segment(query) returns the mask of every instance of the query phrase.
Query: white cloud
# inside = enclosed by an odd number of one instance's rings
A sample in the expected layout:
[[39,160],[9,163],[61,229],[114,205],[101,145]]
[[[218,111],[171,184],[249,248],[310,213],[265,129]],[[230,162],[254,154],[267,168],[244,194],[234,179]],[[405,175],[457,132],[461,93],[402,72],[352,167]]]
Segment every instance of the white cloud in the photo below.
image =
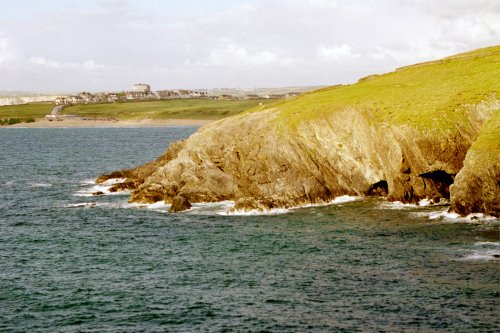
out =
[[320,46],[317,53],[320,58],[332,60],[339,60],[343,58],[357,58],[361,54],[353,52],[352,47],[347,44],[343,44],[335,47],[330,47]]
[[431,44],[430,42],[423,40],[419,41],[415,41],[411,44],[393,45],[382,47],[376,47],[366,52],[365,54],[368,58],[376,60],[393,60],[400,64],[410,64],[414,62],[426,60],[437,59],[456,53],[462,46],[462,45],[451,42],[443,42]]
[[102,69],[106,67],[101,64],[96,64],[95,60],[87,60],[81,63],[75,62],[61,62],[52,60],[48,60],[43,57],[30,57],[29,62],[33,64],[48,68],[57,69],[62,69],[83,70],[92,71]]
[[188,60],[187,63],[204,66],[227,67],[241,67],[252,68],[270,66],[277,66],[288,67],[293,66],[295,62],[294,59],[287,57],[280,57],[277,53],[267,50],[258,51],[254,52],[250,52],[243,47],[232,45],[227,45],[227,46],[213,50],[209,54],[208,59],[199,61]]
[[[33,89],[70,90],[104,90],[123,89],[138,81],[148,82],[158,89],[225,86],[270,86],[332,84],[356,81],[359,77],[387,71],[405,65],[438,58],[500,43],[500,0],[419,0],[411,1],[389,0],[222,0],[208,6],[206,0],[172,1],[142,0],[96,1],[72,0],[63,7],[32,2],[28,11],[26,2],[18,1],[0,11],[0,58],[0,89],[12,89],[29,83]],[[26,12],[31,15],[21,16],[17,12]]]
[[14,54],[10,47],[9,40],[1,34],[0,35],[0,65],[1,65],[6,62],[14,59]]

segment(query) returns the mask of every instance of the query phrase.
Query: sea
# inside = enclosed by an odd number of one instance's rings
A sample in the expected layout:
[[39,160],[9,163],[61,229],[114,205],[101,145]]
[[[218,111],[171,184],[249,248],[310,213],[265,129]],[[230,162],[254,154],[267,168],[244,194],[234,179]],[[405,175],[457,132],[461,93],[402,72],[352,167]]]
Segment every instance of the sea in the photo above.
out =
[[[462,218],[448,212],[448,204],[430,205],[425,201],[419,206],[346,196],[337,198],[329,204],[266,212],[226,213],[233,203],[196,204],[187,212],[171,214],[165,204],[140,205],[128,203],[128,193],[109,193],[110,183],[98,185],[93,181],[101,174],[142,164],[158,157],[173,141],[185,138],[196,131],[196,127],[165,127],[161,128],[0,128],[0,332],[500,332],[500,220],[481,215]],[[106,195],[94,196],[95,191],[103,191]]]

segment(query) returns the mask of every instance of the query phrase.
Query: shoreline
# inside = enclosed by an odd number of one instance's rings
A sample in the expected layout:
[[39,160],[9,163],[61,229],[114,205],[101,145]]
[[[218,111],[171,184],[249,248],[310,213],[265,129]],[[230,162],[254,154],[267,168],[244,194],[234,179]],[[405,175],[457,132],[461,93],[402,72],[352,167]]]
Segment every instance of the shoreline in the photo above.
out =
[[217,120],[187,119],[148,119],[126,120],[115,120],[93,119],[89,120],[77,119],[65,119],[58,121],[54,120],[50,121],[46,119],[38,119],[32,123],[22,123],[6,126],[3,128],[87,128],[85,127],[96,128],[145,127],[166,127],[189,126],[194,126],[201,127]]

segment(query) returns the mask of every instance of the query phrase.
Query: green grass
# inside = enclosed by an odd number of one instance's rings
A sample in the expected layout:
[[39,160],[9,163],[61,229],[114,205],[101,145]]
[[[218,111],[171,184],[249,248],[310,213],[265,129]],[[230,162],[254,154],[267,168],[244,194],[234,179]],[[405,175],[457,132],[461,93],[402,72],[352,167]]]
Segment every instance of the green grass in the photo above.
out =
[[42,118],[46,115],[50,113],[53,107],[53,103],[31,103],[33,104],[14,105],[4,106],[0,106],[0,119],[15,118],[22,118],[26,119],[33,118]]
[[371,76],[351,85],[328,88],[302,95],[291,101],[275,105],[279,112],[278,123],[286,128],[296,129],[303,121],[328,118],[332,113],[353,109],[363,113],[372,123],[383,122],[408,125],[418,129],[434,129],[444,132],[465,117],[466,104],[475,104],[493,95],[500,99],[500,45],[445,58],[441,60],[408,66],[387,74]]
[[497,159],[500,157],[500,111],[497,111],[485,124],[481,130],[480,134],[476,141],[473,144],[470,150],[476,154],[483,155],[488,155],[488,154]]
[[[131,119],[219,119],[240,113],[248,109],[255,107],[264,108],[274,104],[276,100],[269,99],[263,100],[235,100],[237,101],[223,100],[191,99],[173,100],[153,101],[100,104],[76,105],[67,107],[62,111],[65,114],[79,115],[94,118],[112,118],[124,120]],[[258,105],[262,103],[262,107]]]

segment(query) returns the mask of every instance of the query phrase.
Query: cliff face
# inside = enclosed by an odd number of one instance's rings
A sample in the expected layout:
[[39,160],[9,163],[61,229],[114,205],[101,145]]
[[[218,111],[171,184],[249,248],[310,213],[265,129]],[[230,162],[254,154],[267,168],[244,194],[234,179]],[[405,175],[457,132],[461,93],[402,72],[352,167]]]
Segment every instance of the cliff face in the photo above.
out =
[[[500,103],[495,96],[498,83],[481,81],[479,89],[472,84],[482,76],[473,70],[480,63],[498,72],[499,48],[492,48],[484,62],[483,55],[464,56],[407,69],[366,80],[351,86],[321,90],[275,106],[270,109],[252,112],[226,119],[204,127],[185,141],[173,144],[162,157],[142,167],[105,176],[101,180],[111,177],[127,177],[127,182],[116,187],[132,189],[131,201],[138,202],[172,201],[177,195],[191,202],[207,202],[225,200],[235,200],[235,209],[265,209],[325,202],[343,194],[388,196],[388,199],[414,203],[424,198],[438,201],[442,198],[450,198],[450,187],[458,173],[456,185],[451,187],[453,207],[463,214],[472,211],[485,211],[482,206],[463,201],[470,191],[471,173],[478,177],[477,184],[491,183],[494,176],[498,180],[498,160],[477,161],[468,150],[478,138],[485,122],[500,109]],[[463,67],[471,69],[467,79],[457,80],[457,87],[449,87],[450,71],[463,71]],[[420,81],[425,82],[434,76],[433,85],[448,83],[445,92],[419,85]],[[499,195],[498,186],[487,191],[491,201]],[[426,100],[417,99],[422,90],[430,94]],[[499,207],[489,205],[488,212],[495,214]],[[435,76],[443,66],[446,74]],[[484,173],[477,173],[475,169],[484,167]],[[410,84],[401,78],[412,77]],[[452,96],[443,95],[451,89]],[[461,204],[469,208],[460,210]]]
[[451,206],[453,210],[463,215],[465,215],[475,212],[481,212],[498,217],[500,217],[500,112],[496,112],[488,121],[481,131],[479,136],[468,151],[464,162],[464,166],[460,171],[455,179],[455,183],[451,186]]

